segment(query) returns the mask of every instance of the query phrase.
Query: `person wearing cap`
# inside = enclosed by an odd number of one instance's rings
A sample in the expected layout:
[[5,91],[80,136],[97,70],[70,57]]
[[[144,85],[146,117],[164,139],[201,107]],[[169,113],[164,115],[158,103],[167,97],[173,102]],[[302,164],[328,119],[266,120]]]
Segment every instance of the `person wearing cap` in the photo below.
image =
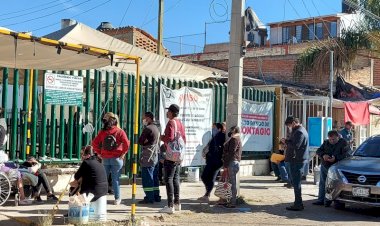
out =
[[158,165],[158,159],[159,143],[160,133],[157,127],[154,123],[154,116],[152,112],[145,112],[143,120],[143,124],[145,127],[142,132],[138,140],[139,146],[140,144],[142,148],[140,162],[142,178],[142,183],[145,196],[143,200],[139,201],[140,204],[153,204],[155,201],[160,203],[161,199],[159,192]]
[[[166,189],[167,193],[168,205],[159,211],[165,213],[173,213],[176,211],[181,211],[180,196],[179,197],[180,189],[180,178],[181,162],[175,162],[165,159],[164,162],[165,177]],[[169,120],[167,124],[163,135],[160,136],[161,141],[164,142],[165,146],[170,142],[174,141],[176,132],[180,133],[185,143],[186,143],[185,129],[182,123],[178,118],[180,107],[175,104],[171,104],[167,110],[167,115],[166,115]],[[174,200],[172,199],[174,195]]]
[[308,134],[306,130],[300,123],[299,119],[292,116],[288,116],[285,122],[285,124],[291,132],[289,137],[285,140],[287,147],[285,154],[285,162],[287,162],[289,166],[290,172],[289,172],[294,191],[295,199],[294,204],[286,208],[287,210],[294,211],[300,211],[304,209],[302,200],[301,183],[302,174],[304,167],[304,161],[308,160],[309,158],[308,148],[309,144],[308,140]]
[[[118,122],[116,115],[111,112],[109,112],[104,115],[103,120],[103,127],[95,138],[92,142],[92,146],[95,152],[102,159],[105,170],[108,176],[111,172],[112,181],[112,185],[114,192],[115,201],[114,202],[115,205],[119,205],[121,203],[120,190],[120,181],[121,169],[122,169],[125,156],[128,151],[130,144],[130,142],[125,132],[117,126]],[[116,142],[115,147],[110,150],[107,145],[108,141],[114,139]]]

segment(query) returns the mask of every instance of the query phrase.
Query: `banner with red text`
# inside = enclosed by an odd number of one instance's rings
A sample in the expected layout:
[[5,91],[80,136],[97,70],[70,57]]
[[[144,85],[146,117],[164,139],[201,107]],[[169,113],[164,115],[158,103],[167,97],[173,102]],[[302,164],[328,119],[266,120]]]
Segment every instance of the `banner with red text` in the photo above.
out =
[[213,95],[213,89],[201,89],[186,87],[184,87],[178,90],[173,90],[161,84],[160,89],[160,102],[159,117],[162,133],[164,132],[168,120],[166,116],[167,108],[172,104],[176,104],[180,107],[179,118],[182,122],[185,128],[186,138],[186,150],[182,166],[195,166],[204,165],[205,162],[201,154],[204,147],[211,140],[212,117]]
[[241,130],[243,147],[243,151],[272,151],[273,145],[273,102],[256,102],[247,100],[243,100]]

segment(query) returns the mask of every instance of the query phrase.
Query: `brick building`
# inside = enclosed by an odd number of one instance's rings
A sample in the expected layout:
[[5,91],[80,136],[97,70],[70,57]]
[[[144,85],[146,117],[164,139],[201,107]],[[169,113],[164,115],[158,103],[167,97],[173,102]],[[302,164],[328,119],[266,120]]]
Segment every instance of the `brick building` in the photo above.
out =
[[[157,53],[157,39],[156,39],[150,34],[143,30],[142,29],[131,26],[117,28],[113,28],[111,24],[108,22],[103,22],[98,26],[97,30],[121,40],[140,48],[144,49],[151,52]],[[163,55],[167,57],[171,56],[170,55],[170,52],[165,48],[163,48]]]

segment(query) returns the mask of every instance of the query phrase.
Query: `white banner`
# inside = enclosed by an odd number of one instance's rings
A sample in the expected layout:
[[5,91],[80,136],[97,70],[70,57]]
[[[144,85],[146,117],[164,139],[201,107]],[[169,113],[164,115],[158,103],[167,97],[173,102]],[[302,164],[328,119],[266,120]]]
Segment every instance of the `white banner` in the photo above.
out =
[[173,90],[161,84],[159,118],[161,126],[162,132],[163,133],[168,121],[166,116],[167,108],[172,104],[176,104],[180,107],[179,118],[182,122],[185,128],[186,138],[186,150],[182,164],[182,166],[195,166],[204,165],[205,162],[201,155],[204,146],[208,143],[211,138],[213,91],[212,89],[201,89],[186,87],[184,87],[178,90]]
[[273,147],[273,102],[255,102],[247,100],[243,100],[242,113],[242,121],[241,130],[243,146],[243,151],[271,151]]

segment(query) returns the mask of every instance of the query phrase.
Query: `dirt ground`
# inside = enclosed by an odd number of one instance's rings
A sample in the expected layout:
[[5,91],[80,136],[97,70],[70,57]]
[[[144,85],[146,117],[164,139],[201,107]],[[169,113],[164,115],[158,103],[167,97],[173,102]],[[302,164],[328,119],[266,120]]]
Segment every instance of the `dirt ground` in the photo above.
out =
[[[356,206],[350,206],[345,210],[336,210],[332,207],[328,208],[319,206],[313,206],[312,203],[316,198],[317,190],[317,186],[311,183],[312,178],[308,178],[308,182],[304,183],[302,187],[305,210],[300,212],[292,212],[285,210],[286,206],[293,201],[293,190],[283,187],[283,183],[277,183],[273,181],[274,177],[267,176],[261,177],[242,178],[240,193],[246,203],[233,210],[213,205],[199,203],[196,198],[202,194],[203,188],[203,184],[199,183],[195,184],[184,183],[181,185],[182,205],[183,212],[170,215],[166,214],[145,217],[143,225],[195,225],[199,226],[203,225],[207,226],[218,225],[354,225],[380,225],[380,208],[367,208]],[[199,192],[198,196],[194,196],[197,190]],[[218,199],[213,196],[212,201]]]

